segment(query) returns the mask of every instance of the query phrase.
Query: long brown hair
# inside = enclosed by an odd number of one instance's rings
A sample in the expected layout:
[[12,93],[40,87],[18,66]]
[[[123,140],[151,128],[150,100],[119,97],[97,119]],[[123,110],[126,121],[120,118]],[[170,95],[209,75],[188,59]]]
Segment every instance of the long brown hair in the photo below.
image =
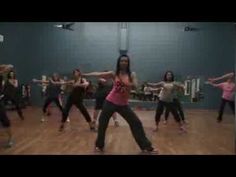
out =
[[130,57],[128,55],[122,54],[124,55],[120,55],[117,60],[116,71],[116,76],[120,77],[119,76],[121,68],[120,70],[120,62],[122,57],[126,57],[128,60],[128,65],[126,69],[126,71],[129,77],[129,80],[132,81],[131,75],[130,64]]

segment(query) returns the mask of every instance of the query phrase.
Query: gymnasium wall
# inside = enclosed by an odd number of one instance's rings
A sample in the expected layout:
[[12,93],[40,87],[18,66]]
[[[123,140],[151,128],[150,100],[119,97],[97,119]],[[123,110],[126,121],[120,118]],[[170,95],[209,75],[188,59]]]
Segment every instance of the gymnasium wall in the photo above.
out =
[[[18,78],[21,83],[29,82],[33,78],[38,78],[44,74],[48,75],[54,72],[58,72],[64,75],[69,75],[74,68],[79,67],[83,71],[95,71],[115,69],[116,61],[119,54],[120,35],[119,30],[119,23],[91,23],[79,22],[75,24],[73,31],[59,29],[54,27],[55,22],[16,22],[12,22],[6,23],[0,22],[0,34],[4,35],[4,42],[0,44],[0,63],[12,63],[16,68]],[[128,24],[128,53],[132,60],[131,64],[132,68],[137,74],[140,84],[144,81],[160,81],[163,75],[166,70],[171,70],[176,74],[177,78],[183,78],[187,76],[206,78],[210,76],[217,76],[227,72],[234,70],[235,48],[235,31],[233,23],[209,23],[205,22],[191,23],[179,23],[175,22],[167,23],[143,23],[133,22]],[[204,93],[204,99],[198,103],[190,104],[186,102],[186,107],[192,107],[212,109],[218,108],[221,94],[220,90],[204,85],[203,89]],[[40,87],[34,85],[32,88],[32,100],[35,105],[42,105],[42,100],[40,97]],[[190,26],[194,30],[186,31],[184,30],[186,26]]]

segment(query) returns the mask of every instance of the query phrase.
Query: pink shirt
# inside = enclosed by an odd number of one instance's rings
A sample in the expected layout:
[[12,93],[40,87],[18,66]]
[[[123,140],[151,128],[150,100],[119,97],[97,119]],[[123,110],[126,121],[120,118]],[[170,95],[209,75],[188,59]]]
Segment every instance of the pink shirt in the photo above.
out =
[[222,98],[227,99],[225,100],[233,101],[234,99],[234,93],[236,88],[235,83],[231,83],[226,82],[218,84],[215,86],[223,90]]
[[[106,98],[106,100],[112,102],[114,104],[121,106],[128,105],[129,94],[131,89],[122,83],[120,81],[118,78],[116,78],[112,89]],[[123,82],[129,82],[128,79],[129,79],[127,75],[127,77],[122,78]]]

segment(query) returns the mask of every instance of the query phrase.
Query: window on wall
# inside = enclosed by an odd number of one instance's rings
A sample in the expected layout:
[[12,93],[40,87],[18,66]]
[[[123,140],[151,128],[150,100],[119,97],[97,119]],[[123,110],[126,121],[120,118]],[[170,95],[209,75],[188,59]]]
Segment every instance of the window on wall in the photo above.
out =
[[4,40],[4,36],[0,34],[0,42],[3,42]]
[[126,54],[128,51],[128,23],[120,23],[119,29],[120,31],[120,44],[119,48],[120,54]]

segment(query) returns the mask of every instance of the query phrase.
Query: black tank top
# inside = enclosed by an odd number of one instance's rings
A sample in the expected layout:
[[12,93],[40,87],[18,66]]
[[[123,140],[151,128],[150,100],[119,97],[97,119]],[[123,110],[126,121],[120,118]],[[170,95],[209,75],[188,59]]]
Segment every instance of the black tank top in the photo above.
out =
[[46,95],[49,97],[57,98],[61,92],[61,86],[59,85],[55,85],[51,83],[50,83],[47,88],[46,91]]
[[4,86],[3,91],[4,95],[8,97],[12,98],[16,97],[18,92],[18,88],[14,87],[9,81],[10,80],[7,80]]
[[0,95],[2,93],[3,85],[2,84],[3,80],[3,76],[1,74],[0,76]]
[[[83,99],[83,98],[85,94],[85,88],[81,87],[74,87],[71,93],[71,96],[74,101],[77,101]],[[82,77],[80,83],[82,84],[83,83],[83,79]]]
[[108,95],[111,90],[112,90],[113,84],[107,81],[106,83],[102,83],[100,82],[98,83],[98,87],[95,93],[95,97],[98,98],[104,98]]

